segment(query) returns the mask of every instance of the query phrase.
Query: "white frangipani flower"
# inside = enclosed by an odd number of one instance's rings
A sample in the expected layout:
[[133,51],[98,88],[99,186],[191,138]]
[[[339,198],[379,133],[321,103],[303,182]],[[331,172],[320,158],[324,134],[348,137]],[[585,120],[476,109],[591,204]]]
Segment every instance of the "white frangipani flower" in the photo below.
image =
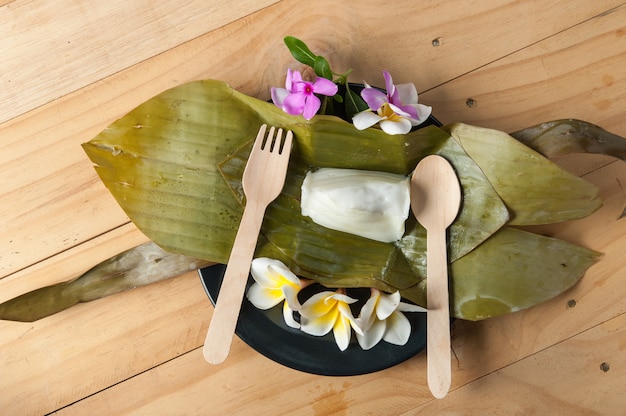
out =
[[314,295],[306,301],[302,305],[299,311],[301,316],[301,330],[306,333],[317,336],[322,336],[333,330],[334,337],[338,346],[342,351],[346,350],[349,344],[351,336],[351,327],[358,334],[363,332],[356,322],[349,305],[358,301],[346,295],[341,288],[335,292],[329,291],[324,291]]
[[363,307],[357,320],[357,325],[361,327],[362,332],[357,334],[357,340],[362,349],[367,350],[372,348],[382,340],[395,345],[405,345],[410,336],[411,328],[410,322],[402,312],[426,312],[427,310],[423,307],[402,302],[399,291],[388,295],[376,289],[371,289],[371,296]]
[[298,310],[300,306],[297,295],[302,287],[302,281],[294,274],[280,261],[267,258],[257,258],[252,261],[251,272],[253,278],[255,282],[248,290],[247,295],[248,300],[256,307],[263,310],[269,309],[284,301],[283,310],[283,315],[287,325],[293,328],[299,328],[300,324],[293,319],[293,312]]
[[414,84],[410,83],[395,85],[391,76],[387,71],[383,71],[386,87],[386,93],[370,86],[366,83],[361,95],[370,109],[358,113],[353,116],[353,125],[360,130],[364,130],[378,123],[383,131],[389,134],[407,134],[413,126],[417,126],[427,120],[433,108],[418,103],[418,94]]

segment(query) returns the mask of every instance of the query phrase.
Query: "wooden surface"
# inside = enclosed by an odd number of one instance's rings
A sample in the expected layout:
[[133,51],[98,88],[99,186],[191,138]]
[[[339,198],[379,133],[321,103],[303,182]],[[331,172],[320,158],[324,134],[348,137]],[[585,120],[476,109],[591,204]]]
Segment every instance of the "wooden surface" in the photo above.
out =
[[[104,259],[146,241],[102,185],[80,146],[138,104],[166,89],[195,79],[218,78],[247,94],[267,99],[270,87],[283,85],[286,68],[294,63],[281,41],[286,34],[302,38],[318,53],[327,55],[335,69],[354,68],[352,79],[382,86],[382,69],[390,70],[396,82],[415,82],[422,102],[434,106],[434,114],[444,122],[460,121],[510,131],[557,118],[581,118],[626,137],[626,2],[614,0],[480,1],[399,0],[384,8],[379,1],[240,1],[232,3],[209,0],[170,1],[0,0],[0,231],[0,302],[47,284],[69,280]],[[384,415],[504,415],[521,414],[623,415],[626,405],[623,392],[626,382],[626,271],[623,253],[626,242],[626,220],[616,221],[625,206],[626,167],[613,159],[567,157],[558,162],[600,186],[606,205],[590,218],[540,230],[605,253],[574,289],[535,308],[479,323],[456,321],[453,327],[453,378],[451,391],[444,400],[434,400],[426,385],[426,359],[423,353],[394,368],[369,375],[337,378],[309,375],[277,365],[236,339],[227,362],[217,367],[205,364],[201,348],[213,310],[195,273],[78,306],[33,323],[0,322],[0,410],[9,415],[215,414]]]

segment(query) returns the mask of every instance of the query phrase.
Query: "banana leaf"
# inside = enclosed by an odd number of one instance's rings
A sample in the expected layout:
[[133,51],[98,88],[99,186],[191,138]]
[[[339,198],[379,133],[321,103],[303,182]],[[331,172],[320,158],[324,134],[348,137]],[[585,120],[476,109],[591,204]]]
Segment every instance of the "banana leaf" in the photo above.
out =
[[546,224],[586,217],[600,207],[602,203],[597,187],[583,179],[565,171],[539,153],[522,144],[504,132],[462,124],[453,124],[445,127],[450,134],[457,139],[472,159],[478,164],[500,196],[511,211],[510,225],[531,225]]
[[[424,305],[424,231],[413,219],[409,220],[406,236],[396,244],[385,244],[321,228],[299,214],[299,184],[306,170],[325,166],[377,170],[409,174],[421,158],[428,154],[439,153],[450,160],[459,175],[464,195],[462,212],[449,233],[453,263],[451,279],[460,299],[479,299],[486,282],[503,275],[517,276],[518,262],[497,261],[488,276],[478,272],[488,255],[498,244],[489,242],[508,220],[507,206],[519,218],[521,213],[530,211],[527,205],[519,202],[530,187],[515,178],[521,174],[527,178],[551,175],[573,192],[588,195],[590,187],[574,176],[561,174],[558,167],[539,161],[518,164],[519,169],[512,172],[504,169],[506,162],[496,169],[489,170],[489,156],[478,154],[482,146],[497,145],[509,163],[517,162],[513,155],[524,146],[512,139],[488,144],[469,126],[465,135],[452,128],[454,139],[442,129],[430,126],[405,135],[389,136],[377,129],[357,130],[349,123],[332,116],[318,116],[306,123],[301,117],[289,116],[273,105],[241,94],[218,81],[198,81],[169,90],[143,104],[113,124],[84,146],[100,177],[135,224],[150,238],[168,251],[216,262],[226,262],[242,212],[242,198],[238,175],[245,162],[250,140],[263,122],[292,130],[296,139],[285,191],[268,210],[256,254],[284,259],[299,273],[327,284],[373,286],[389,290],[400,289],[407,298]],[[527,289],[533,279],[513,279],[519,288],[502,285],[490,292],[491,298],[500,299],[512,310],[544,301],[547,297]],[[562,274],[546,274],[554,291],[564,290],[583,274],[590,262],[577,261]],[[482,319],[481,301],[475,301],[472,307],[453,308],[457,318]],[[561,249],[564,257],[593,258],[592,253],[568,244]],[[565,219],[558,204],[573,197],[562,192],[548,210],[556,221]],[[575,215],[582,216],[596,208],[596,200],[587,198],[580,203]],[[518,234],[517,254],[521,259],[530,242]],[[512,290],[530,295],[522,302],[506,293]],[[524,185],[518,193],[508,183]],[[459,287],[456,282],[476,281]],[[541,188],[544,182],[536,180],[535,186]],[[539,260],[537,267],[541,269],[543,260]]]
[[[302,216],[299,202],[301,185],[307,171],[318,167],[296,161],[291,161],[286,184],[281,195],[266,212],[262,234],[268,243],[277,246],[273,248],[266,245],[263,252],[284,262],[299,275],[313,278],[330,286],[391,288],[404,289],[416,283],[416,275],[425,278],[425,269],[419,265],[425,264],[426,231],[414,219],[408,223],[408,232],[398,244],[383,243],[325,228]],[[509,218],[507,209],[480,169],[454,140],[447,139],[437,152],[452,160],[464,189],[469,189],[463,201],[464,209],[450,229],[450,259],[456,260],[472,250],[505,224]],[[248,145],[219,164],[220,171],[240,204],[244,203],[241,179],[249,151]],[[359,164],[361,168],[373,170],[378,166],[375,159],[367,158]],[[411,262],[407,263],[405,256],[411,256]],[[345,262],[350,257],[353,262]]]
[[524,309],[557,296],[577,282],[583,275],[585,271],[599,259],[600,253],[557,239],[535,234],[507,226],[501,229],[480,246],[480,250],[475,250],[452,264],[450,273],[456,277],[451,280],[451,304],[454,309],[453,315],[473,320],[484,319]]
[[[626,162],[626,140],[591,123],[574,119],[563,119],[543,123],[520,130],[510,135],[524,144],[536,150],[545,156],[551,158],[576,153],[591,153],[608,155]],[[626,217],[626,206],[620,217],[620,219]]]

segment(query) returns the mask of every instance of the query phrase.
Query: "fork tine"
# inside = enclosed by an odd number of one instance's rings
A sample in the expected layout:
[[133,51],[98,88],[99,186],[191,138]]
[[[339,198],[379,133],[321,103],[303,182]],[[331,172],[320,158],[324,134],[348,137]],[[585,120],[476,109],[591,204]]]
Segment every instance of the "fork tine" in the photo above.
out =
[[283,130],[271,127],[266,138],[265,134],[267,126],[263,125],[259,130],[242,176],[242,185],[246,200],[244,211],[233,245],[222,284],[203,349],[204,357],[209,363],[217,364],[225,360],[229,352],[249,274],[252,259],[266,208],[280,193],[284,185],[292,143],[293,133],[288,129],[283,142]]
[[267,150],[271,153],[273,153],[276,147],[280,147],[281,139],[283,131],[281,128],[278,129],[275,136],[274,135],[274,127],[271,127],[270,132],[269,136],[268,134],[267,140],[266,147],[269,146]]
[[[264,146],[265,141],[265,133],[267,128],[267,124],[263,124],[260,128],[256,137],[251,153],[251,155],[255,154],[258,151],[262,150]],[[273,131],[274,127],[270,127],[270,132],[268,136],[271,137],[272,134],[273,136]]]
[[[281,148],[279,150],[279,154],[281,154],[285,152],[285,151],[289,152],[291,151],[293,135],[292,131],[288,130],[285,139],[282,144]],[[287,158],[283,159],[282,159],[284,163],[288,163],[289,160]]]

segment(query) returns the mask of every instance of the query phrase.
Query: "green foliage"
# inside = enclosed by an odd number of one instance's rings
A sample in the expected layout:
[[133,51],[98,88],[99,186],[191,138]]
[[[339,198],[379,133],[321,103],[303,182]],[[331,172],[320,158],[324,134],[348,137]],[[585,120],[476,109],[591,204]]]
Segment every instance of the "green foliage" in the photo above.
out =
[[286,36],[283,41],[292,55],[297,61],[312,68],[317,76],[330,80],[339,85],[345,86],[345,92],[343,97],[339,92],[333,98],[335,103],[344,104],[341,109],[337,109],[333,102],[327,99],[327,97],[322,97],[323,102],[320,114],[336,114],[340,112],[344,113],[346,118],[349,119],[357,113],[369,109],[365,102],[360,96],[350,89],[347,80],[350,70],[335,77],[335,73],[333,72],[327,59],[319,55],[314,54],[306,44],[301,40],[292,36]]

